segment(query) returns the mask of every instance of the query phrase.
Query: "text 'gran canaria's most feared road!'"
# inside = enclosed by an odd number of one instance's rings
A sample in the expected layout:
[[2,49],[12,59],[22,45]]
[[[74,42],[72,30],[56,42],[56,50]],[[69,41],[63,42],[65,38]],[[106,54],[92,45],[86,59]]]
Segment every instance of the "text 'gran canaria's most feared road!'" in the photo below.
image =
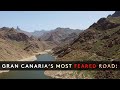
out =
[[0,79],[120,79],[120,11],[0,11],[0,21],[1,19],[0,26]]

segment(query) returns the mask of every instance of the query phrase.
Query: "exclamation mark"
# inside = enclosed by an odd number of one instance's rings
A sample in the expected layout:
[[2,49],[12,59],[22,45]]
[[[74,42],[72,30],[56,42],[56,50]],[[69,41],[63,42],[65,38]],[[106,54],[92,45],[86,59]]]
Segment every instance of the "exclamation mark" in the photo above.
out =
[[117,69],[117,65],[116,63],[116,67]]

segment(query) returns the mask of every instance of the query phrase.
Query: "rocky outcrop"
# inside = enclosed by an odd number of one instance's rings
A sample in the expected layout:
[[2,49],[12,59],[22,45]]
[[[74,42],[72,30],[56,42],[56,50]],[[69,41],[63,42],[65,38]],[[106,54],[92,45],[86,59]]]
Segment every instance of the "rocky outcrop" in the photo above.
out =
[[15,30],[20,33],[23,33],[30,37],[32,36],[32,32],[28,32],[23,30],[19,27],[17,25],[17,28]]
[[39,40],[40,42],[40,40],[32,35],[30,38],[30,40],[34,41],[35,39],[35,41]]
[[26,34],[17,32],[16,29],[12,28],[4,27],[0,29],[0,33],[2,38],[4,37],[4,39],[6,39],[7,41],[7,39],[19,41],[28,41],[29,39],[29,38]]
[[3,39],[5,39],[5,37],[1,34],[0,33],[0,38]]
[[114,15],[113,13],[112,16],[113,17],[119,17],[120,15],[120,11],[115,11]]
[[31,44],[23,49],[27,51],[35,50],[36,48],[39,49],[39,48],[38,44],[34,43],[36,44]]
[[8,38],[12,40],[21,41],[28,41],[29,39],[29,37],[23,33],[18,33],[16,34],[9,34],[4,37]]
[[106,19],[106,18],[103,18],[99,19],[97,23],[95,23],[88,28],[94,28],[98,30],[105,30],[117,27],[118,26],[120,26],[120,24],[113,23]]
[[72,32],[74,33],[69,34],[67,38],[66,36],[66,38],[61,40],[61,42],[66,42],[68,44],[77,38],[78,38],[79,34],[78,36],[78,33]]

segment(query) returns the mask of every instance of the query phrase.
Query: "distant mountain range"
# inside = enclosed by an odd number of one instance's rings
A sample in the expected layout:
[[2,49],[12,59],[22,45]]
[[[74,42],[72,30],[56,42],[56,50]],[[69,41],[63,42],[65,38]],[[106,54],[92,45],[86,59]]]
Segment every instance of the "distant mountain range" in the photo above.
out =
[[61,28],[59,27],[53,30],[48,31],[42,30],[40,31],[28,32],[21,30],[18,26],[16,30],[21,33],[23,33],[29,36],[29,37],[33,36],[31,37],[39,38],[39,40],[45,41],[49,41],[54,43],[56,45],[64,44],[62,43],[63,41],[65,45],[66,44],[70,43],[71,41],[78,37],[79,33],[80,33],[84,30],[75,29],[65,28]]
[[[75,31],[71,29],[67,28],[67,29],[62,28],[58,28],[54,30],[50,31],[44,31],[46,30],[32,32],[28,32],[21,30],[18,26],[16,29],[7,27],[4,27],[0,28],[0,52],[3,52],[1,53],[0,54],[0,60],[14,60],[22,58],[33,55],[33,54],[47,49],[51,49],[57,46],[58,42],[60,43],[61,41],[64,46],[64,40],[62,40],[66,38],[66,41],[70,39],[69,38],[67,37],[71,37],[75,38],[74,37],[76,34],[77,36],[79,32],[80,31],[76,30]],[[74,32],[75,32],[78,31],[77,34],[75,33],[74,35]],[[53,38],[50,37],[54,36],[53,37]],[[71,40],[73,39],[70,38]],[[61,38],[60,36],[61,34]]]
[[22,30],[17,26],[16,30],[21,33],[23,33],[29,36],[29,37],[32,36],[37,37],[37,38],[44,34],[44,33],[49,32],[44,30],[38,31],[37,30],[33,32],[29,32]]
[[32,34],[33,36],[38,38],[39,37],[48,32],[49,31],[41,30],[39,31],[35,30],[37,31],[31,32],[31,36]]
[[80,33],[83,31],[78,29],[62,28],[59,27],[55,29],[45,33],[41,36],[40,37],[41,40],[54,42],[54,43],[58,45],[63,44],[64,41],[64,44],[67,44],[73,40],[78,37],[79,33]]
[[[58,37],[57,38],[61,35],[62,35],[63,37],[61,37],[61,39],[63,38],[64,39],[65,37],[68,37],[66,35],[72,34],[71,33],[75,33],[78,34],[84,30],[80,30],[80,29],[60,28],[60,27],[58,27],[59,28],[53,29],[53,30],[46,31],[46,30],[40,30],[40,31],[39,30],[36,30],[34,32],[28,32],[20,29],[21,29],[17,26],[16,30],[21,33],[23,33],[27,35],[30,37],[30,36],[33,36],[38,38],[40,38],[44,40],[47,40],[50,37],[50,35],[52,35],[52,34],[57,34]],[[59,35],[58,35],[59,34]],[[65,35],[66,34],[66,35]]]

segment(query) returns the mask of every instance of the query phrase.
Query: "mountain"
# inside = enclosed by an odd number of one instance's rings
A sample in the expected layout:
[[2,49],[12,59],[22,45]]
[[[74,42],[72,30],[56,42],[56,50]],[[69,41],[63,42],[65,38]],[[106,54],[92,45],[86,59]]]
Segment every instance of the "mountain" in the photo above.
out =
[[21,33],[23,33],[29,36],[29,37],[33,36],[37,38],[41,36],[42,35],[48,31],[43,30],[39,31],[37,31],[37,30],[33,32],[29,32],[22,30],[17,26],[16,30]]
[[[105,58],[118,59],[120,58],[119,55],[120,57],[119,53],[120,49],[119,50],[120,44],[119,46],[120,42],[120,22],[119,18],[117,22],[115,22],[116,18],[112,17],[108,17],[110,18],[102,18],[97,21],[97,23],[92,24],[88,29],[79,34],[79,37],[73,41],[67,46],[62,49],[61,49],[62,55],[63,53],[63,51],[62,50],[66,50],[64,51],[65,53],[68,49],[68,48],[72,50],[71,52],[67,54],[67,55],[76,50],[82,50],[86,52],[93,53],[97,55]],[[57,54],[58,53],[56,49],[55,54]],[[59,50],[59,54],[60,56],[60,52]],[[119,15],[117,18],[119,17],[120,19]],[[65,56],[63,55],[65,58],[66,54]],[[114,13],[113,15],[115,15]]]
[[49,32],[44,30],[38,31],[40,30],[36,30],[33,32],[29,32],[22,30],[17,26],[16,30],[21,33],[23,33],[29,36],[29,37],[33,36],[37,38],[43,35],[43,34]]
[[[73,60],[82,61],[86,60],[97,61],[109,61],[120,60],[120,11],[116,11],[113,15],[106,17],[108,18],[103,18],[99,19],[96,23],[94,23],[87,29],[80,33],[78,37],[69,44],[62,47],[52,49],[54,50],[54,55],[58,56],[57,57],[57,60],[68,61]],[[105,71],[88,71],[82,70],[84,71],[69,71],[64,72],[58,71],[53,72],[51,71],[45,72],[46,75],[54,77],[65,78],[64,75],[67,75],[66,77],[69,78],[95,78],[100,79],[107,78],[113,79],[118,78],[116,79],[120,78],[120,71],[107,70]],[[57,73],[61,73],[60,75]],[[69,75],[72,74],[73,76]],[[67,74],[65,73],[67,72]]]
[[23,33],[29,36],[29,37],[34,36],[36,38],[40,38],[38,39],[46,42],[50,42],[51,43],[52,41],[52,44],[57,45],[61,44],[63,41],[66,45],[67,44],[76,38],[77,38],[79,33],[83,31],[82,30],[76,29],[65,28],[61,28],[59,27],[53,30],[47,31],[44,30],[38,31],[37,30],[33,32],[27,32],[23,30],[22,30],[17,26],[16,30],[21,33]]
[[112,13],[112,17],[119,17],[120,15],[120,11],[116,11],[113,15]]
[[17,30],[13,28],[3,27],[4,28],[0,28],[0,53],[1,51],[0,56],[0,60],[16,60],[21,59],[34,55],[34,54],[44,50],[50,48],[50,46],[46,45],[47,44],[43,41],[38,40],[38,39],[33,36],[29,37],[29,36],[23,33],[18,32]]
[[59,27],[55,29],[43,34],[40,38],[41,40],[54,42],[57,46],[58,45],[65,43],[63,44],[67,44],[71,41],[77,37],[78,37],[79,33],[83,31],[78,29],[73,30],[75,29],[65,28],[61,28]]
[[32,34],[33,36],[38,38],[39,37],[43,35],[44,33],[49,32],[44,30],[39,31],[35,30],[37,31],[31,32],[31,36]]
[[17,28],[15,30],[18,32],[23,33],[30,37],[31,36],[33,35],[29,32],[22,30],[17,26]]
[[62,44],[62,46],[66,44],[67,44],[73,40],[78,37],[79,33],[83,32],[81,31],[83,30],[75,29],[65,28],[61,28],[59,27],[53,30],[47,31],[44,30],[31,32],[27,32],[22,30],[18,27],[17,27],[16,31],[22,33],[26,34],[31,40],[36,40],[37,39],[43,43],[44,43],[45,47],[43,48],[49,48],[50,49],[61,46]]

